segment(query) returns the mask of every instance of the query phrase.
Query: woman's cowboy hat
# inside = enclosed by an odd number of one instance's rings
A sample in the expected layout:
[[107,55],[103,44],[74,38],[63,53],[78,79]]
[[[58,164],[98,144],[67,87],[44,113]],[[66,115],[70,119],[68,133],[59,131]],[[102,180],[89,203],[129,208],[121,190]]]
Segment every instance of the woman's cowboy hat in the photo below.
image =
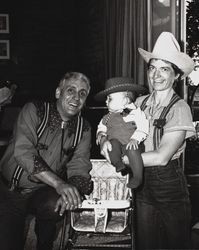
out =
[[152,59],[158,59],[165,60],[176,65],[184,74],[180,77],[183,78],[187,76],[191,73],[194,68],[194,61],[187,54],[180,51],[180,47],[179,44],[173,34],[169,32],[162,32],[158,38],[155,44],[152,52],[149,52],[140,48],[137,49],[143,58],[147,63]]
[[124,77],[116,77],[108,79],[105,83],[105,88],[104,90],[99,92],[95,95],[95,99],[98,101],[104,101],[107,95],[117,92],[128,91],[134,92],[139,95],[139,94],[143,94],[147,92],[147,90],[143,87],[134,83],[132,78]]

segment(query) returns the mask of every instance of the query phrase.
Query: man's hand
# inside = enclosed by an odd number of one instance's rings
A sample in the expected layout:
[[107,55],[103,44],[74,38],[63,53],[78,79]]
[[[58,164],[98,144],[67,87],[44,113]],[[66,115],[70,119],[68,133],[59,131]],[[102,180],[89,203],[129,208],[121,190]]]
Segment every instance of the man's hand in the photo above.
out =
[[67,205],[66,203],[61,196],[60,197],[57,201],[55,206],[55,210],[53,211],[58,212],[59,212],[59,215],[62,216],[66,210],[71,210],[68,203]]
[[34,175],[34,177],[47,184],[48,185],[53,187],[60,196],[55,207],[55,211],[57,211],[61,208],[60,213],[61,215],[63,212],[63,210],[72,210],[77,208],[81,206],[82,203],[81,198],[81,197],[78,190],[75,186],[68,183],[67,183],[54,173],[50,171],[43,171]]
[[62,216],[66,210],[72,210],[74,209],[73,206],[72,206],[68,203],[66,203],[63,199],[61,195],[60,197],[57,201],[55,206],[55,210],[53,211],[58,212],[59,212],[59,215]]
[[127,151],[128,149],[131,150],[133,146],[134,151],[135,150],[137,150],[139,146],[139,145],[138,141],[134,139],[130,139],[130,140],[127,145],[126,147]]
[[77,188],[72,185],[68,184],[64,182],[60,182],[57,186],[56,189],[57,193],[61,196],[58,200],[55,207],[55,211],[58,212],[58,210],[61,216],[65,210],[71,210],[81,207],[82,201],[81,202],[81,197],[77,189]]
[[101,148],[100,152],[106,159],[109,163],[111,163],[109,155],[109,151],[112,151],[112,146],[110,142],[110,141],[105,138],[102,138],[100,142],[100,150]]

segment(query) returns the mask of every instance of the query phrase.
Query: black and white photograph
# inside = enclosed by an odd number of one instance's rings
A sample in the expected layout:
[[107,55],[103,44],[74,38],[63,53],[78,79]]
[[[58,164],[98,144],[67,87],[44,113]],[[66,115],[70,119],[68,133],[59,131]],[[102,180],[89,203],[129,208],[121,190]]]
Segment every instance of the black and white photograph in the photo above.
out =
[[199,0],[69,0],[53,1],[31,0],[26,1],[2,0],[0,7],[0,250],[188,250],[199,250]]

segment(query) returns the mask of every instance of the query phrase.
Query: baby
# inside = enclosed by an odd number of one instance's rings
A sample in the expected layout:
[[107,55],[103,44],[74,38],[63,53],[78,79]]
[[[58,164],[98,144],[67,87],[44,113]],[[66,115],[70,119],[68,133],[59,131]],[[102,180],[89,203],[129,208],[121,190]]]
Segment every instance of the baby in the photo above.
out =
[[105,85],[105,90],[101,91],[95,96],[96,100],[100,100],[101,101],[106,99],[106,105],[109,112],[101,120],[99,124],[97,130],[96,137],[97,144],[108,142],[111,146],[109,152],[109,157],[111,162],[116,168],[116,172],[122,171],[126,169],[126,167],[122,160],[123,155],[127,155],[129,161],[129,165],[133,175],[133,177],[129,179],[128,187],[134,189],[138,187],[142,183],[143,171],[143,163],[140,150],[139,145],[145,139],[148,134],[149,125],[148,121],[145,116],[144,112],[139,108],[137,108],[133,102],[136,94],[140,94],[145,92],[145,89],[139,85],[133,84],[133,80],[131,78],[119,77],[108,79]]

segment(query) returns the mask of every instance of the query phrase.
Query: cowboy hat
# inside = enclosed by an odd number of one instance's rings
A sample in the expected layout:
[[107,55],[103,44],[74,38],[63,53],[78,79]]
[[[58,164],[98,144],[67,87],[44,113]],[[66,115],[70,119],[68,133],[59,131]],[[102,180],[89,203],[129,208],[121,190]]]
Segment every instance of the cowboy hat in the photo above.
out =
[[137,48],[139,52],[143,58],[147,63],[152,59],[159,59],[167,61],[177,66],[183,73],[184,74],[180,77],[183,78],[187,76],[191,73],[194,68],[194,61],[187,54],[180,51],[180,47],[179,44],[173,34],[169,32],[162,32],[158,38],[155,44],[152,52],[149,52],[141,48]]
[[137,84],[134,84],[134,82],[132,78],[124,77],[115,77],[108,79],[105,83],[105,89],[99,92],[95,95],[95,99],[98,101],[104,101],[107,95],[117,92],[128,91],[134,92],[139,95],[139,94],[143,94],[147,92],[147,90],[143,87]]

